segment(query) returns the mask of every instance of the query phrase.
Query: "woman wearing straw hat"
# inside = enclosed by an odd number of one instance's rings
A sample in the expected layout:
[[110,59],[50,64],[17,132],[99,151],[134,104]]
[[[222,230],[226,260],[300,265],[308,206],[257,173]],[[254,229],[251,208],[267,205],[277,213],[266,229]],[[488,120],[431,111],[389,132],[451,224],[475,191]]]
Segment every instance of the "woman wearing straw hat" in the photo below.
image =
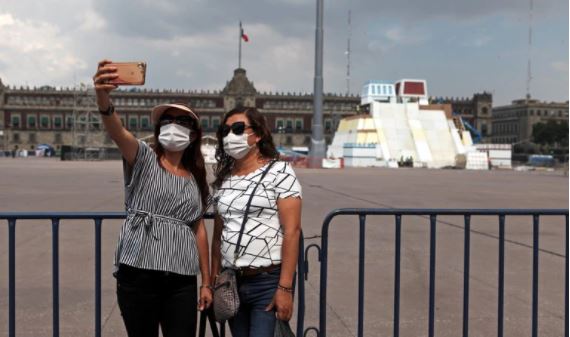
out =
[[[210,280],[207,236],[202,217],[208,204],[209,196],[204,160],[200,149],[201,131],[198,116],[185,104],[163,104],[153,108],[151,118],[154,125],[154,145],[150,146],[136,138],[123,127],[110,99],[110,92],[118,87],[107,82],[117,77],[116,68],[109,66],[110,60],[100,61],[94,80],[98,106],[106,130],[118,147],[123,157],[125,182],[125,198],[127,217],[120,232],[115,258],[118,303],[129,336],[158,336],[159,325],[164,337],[194,336],[196,331],[197,309],[202,310],[210,306],[212,299]],[[199,301],[197,295],[197,274],[201,274],[201,281]]]

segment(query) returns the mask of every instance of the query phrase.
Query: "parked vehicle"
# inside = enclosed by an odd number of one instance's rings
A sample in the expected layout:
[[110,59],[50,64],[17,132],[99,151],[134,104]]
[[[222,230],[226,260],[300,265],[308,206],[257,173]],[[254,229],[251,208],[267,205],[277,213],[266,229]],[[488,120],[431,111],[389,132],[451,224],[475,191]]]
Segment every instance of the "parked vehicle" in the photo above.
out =
[[528,159],[527,165],[529,166],[538,167],[551,167],[555,166],[556,161],[552,155],[530,155]]

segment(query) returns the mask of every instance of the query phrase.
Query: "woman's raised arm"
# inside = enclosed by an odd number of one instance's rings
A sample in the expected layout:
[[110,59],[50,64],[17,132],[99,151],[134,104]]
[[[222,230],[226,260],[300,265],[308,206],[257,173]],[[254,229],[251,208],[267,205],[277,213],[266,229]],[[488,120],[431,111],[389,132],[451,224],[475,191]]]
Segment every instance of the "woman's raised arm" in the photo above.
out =
[[130,166],[134,164],[138,149],[138,141],[129,131],[124,128],[119,117],[114,111],[110,98],[110,92],[118,87],[117,85],[108,83],[111,80],[117,78],[116,68],[108,65],[112,62],[108,60],[99,61],[97,72],[93,78],[97,99],[98,108],[101,113],[102,119],[106,130],[111,138],[117,145],[122,155]]

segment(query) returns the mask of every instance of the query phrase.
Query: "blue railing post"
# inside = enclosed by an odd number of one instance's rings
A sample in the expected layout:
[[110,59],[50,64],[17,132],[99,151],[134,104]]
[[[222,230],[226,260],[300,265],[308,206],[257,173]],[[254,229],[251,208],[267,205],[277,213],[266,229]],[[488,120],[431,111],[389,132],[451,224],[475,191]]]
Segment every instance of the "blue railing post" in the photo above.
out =
[[532,337],[538,337],[538,292],[539,270],[539,215],[535,214],[533,217],[533,267],[532,290]]
[[505,215],[501,214],[499,217],[499,247],[498,280],[498,337],[502,337],[504,330],[503,324],[504,320],[504,263],[505,231]]
[[9,337],[16,337],[15,330],[16,332],[15,321],[16,323],[15,316],[16,315],[15,308],[15,243],[15,232],[16,220],[17,219],[13,218],[8,219],[9,235],[9,274],[9,317],[8,321],[9,333]]
[[566,268],[566,282],[564,282],[565,286],[564,287],[564,337],[568,337],[568,233],[568,214],[566,214]]
[[59,221],[61,221],[57,218],[52,218],[52,290],[53,312],[53,337],[59,337]]
[[363,337],[364,323],[364,304],[365,270],[365,232],[366,216],[360,213],[359,218],[360,235],[359,240],[359,276],[358,283],[359,281],[358,297],[359,295],[358,304],[358,337]]
[[435,332],[434,328],[435,318],[435,284],[436,262],[436,225],[437,219],[435,213],[430,216],[430,261],[429,284],[429,322],[428,333],[429,337],[434,337]]
[[298,283],[297,292],[298,296],[297,323],[296,336],[302,336],[304,329],[305,302],[305,290],[304,281],[305,267],[304,246],[304,242],[303,233],[301,232],[299,240],[298,258],[297,265],[297,279]]
[[395,259],[394,286],[394,308],[393,337],[399,337],[400,313],[400,271],[401,249],[401,224],[402,218],[401,214],[396,214],[395,217],[396,226],[395,231]]
[[101,236],[102,218],[97,218],[94,220],[95,224],[95,337],[101,337],[101,242]]
[[305,272],[304,270],[305,281],[309,280],[308,279],[309,269],[309,253],[312,249],[316,249],[317,251],[317,261],[321,262],[321,249],[319,245],[315,243],[313,243],[308,245],[305,249],[304,256],[305,259],[304,264]]
[[329,228],[331,220],[336,214],[333,212],[328,215],[325,219],[322,227],[321,240],[321,252],[320,256],[321,260],[320,287],[319,319],[319,337],[326,337],[326,310],[327,288],[327,278],[328,256],[328,238]]
[[468,337],[469,313],[469,288],[470,266],[470,223],[471,218],[468,214],[464,216],[465,229],[464,227],[464,286],[463,293],[464,291],[463,310],[463,337]]

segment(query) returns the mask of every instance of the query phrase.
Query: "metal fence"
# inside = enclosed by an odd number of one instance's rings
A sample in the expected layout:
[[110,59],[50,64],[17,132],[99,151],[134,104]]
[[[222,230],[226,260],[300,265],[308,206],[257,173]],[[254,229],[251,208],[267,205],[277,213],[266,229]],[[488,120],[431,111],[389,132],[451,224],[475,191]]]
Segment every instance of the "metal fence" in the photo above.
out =
[[[540,218],[556,216],[565,218],[565,336],[568,337],[568,238],[569,230],[567,209],[557,210],[532,209],[522,210],[490,209],[488,210],[450,209],[338,209],[328,214],[322,225],[321,245],[311,244],[304,248],[304,239],[301,235],[297,274],[297,336],[305,336],[312,331],[320,337],[326,337],[327,316],[327,284],[329,237],[329,231],[332,220],[337,216],[346,215],[358,216],[359,222],[358,307],[357,337],[364,337],[365,255],[366,220],[368,216],[393,216],[395,229],[393,336],[398,337],[400,325],[400,273],[402,216],[420,216],[428,218],[430,231],[428,337],[435,337],[435,300],[436,264],[436,230],[439,216],[458,216],[463,218],[464,226],[463,319],[462,324],[463,336],[467,337],[469,333],[469,299],[471,224],[472,218],[478,216],[496,216],[499,234],[498,241],[498,280],[497,289],[498,303],[497,312],[498,336],[502,337],[504,328],[504,281],[505,259],[505,217],[532,217],[533,236],[532,277],[532,295],[531,328],[533,337],[538,336],[538,300],[539,254]],[[101,233],[103,220],[125,219],[125,212],[106,212],[104,213],[0,213],[0,220],[8,220],[9,302],[8,328],[10,337],[16,337],[15,313],[16,303],[15,289],[16,281],[15,276],[16,256],[15,252],[16,220],[50,220],[52,228],[52,287],[53,309],[53,337],[59,337],[59,225],[61,220],[93,220],[95,233],[95,290],[95,337],[101,337]],[[308,259],[310,250],[316,250],[320,264],[320,285],[319,326],[304,329],[305,307],[305,281],[309,266]],[[208,213],[204,218],[213,220],[213,214]]]
[[464,337],[469,336],[469,298],[471,223],[472,217],[479,216],[495,216],[499,227],[498,250],[498,279],[497,290],[498,298],[497,319],[498,327],[497,336],[502,337],[504,328],[504,281],[505,259],[505,217],[520,216],[532,217],[533,222],[532,267],[532,310],[530,314],[532,322],[532,336],[536,337],[538,333],[538,304],[539,294],[538,290],[539,264],[539,235],[540,217],[547,216],[557,216],[565,218],[565,311],[565,336],[568,337],[568,209],[553,210],[537,209],[518,210],[496,209],[475,210],[463,209],[338,209],[328,214],[324,221],[322,228],[321,246],[313,243],[306,248],[305,254],[308,258],[310,249],[316,249],[321,264],[320,273],[320,290],[319,327],[309,327],[305,332],[305,336],[312,330],[318,337],[327,337],[327,295],[329,235],[329,230],[332,220],[336,217],[342,215],[358,216],[359,222],[358,305],[357,337],[364,337],[365,259],[365,242],[366,220],[369,215],[394,216],[395,235],[394,276],[393,331],[393,337],[399,337],[400,321],[400,271],[402,216],[422,216],[429,219],[430,245],[429,252],[429,284],[428,337],[435,336],[434,324],[435,320],[436,245],[438,216],[458,216],[463,218],[464,224],[463,314],[462,333]]
[[[52,321],[52,327],[53,337],[60,336],[59,299],[59,226],[61,220],[94,220],[95,252],[95,275],[94,286],[95,306],[94,311],[95,319],[94,336],[101,337],[101,316],[101,236],[103,220],[124,219],[127,215],[123,212],[69,212],[9,213],[0,213],[0,220],[8,220],[8,293],[8,337],[16,337],[16,226],[17,220],[50,220],[52,229]],[[297,335],[301,335],[304,329],[305,297],[305,265],[303,239],[301,234],[300,243],[300,252],[298,262],[297,283],[296,287],[298,307],[297,312]],[[207,213],[204,218],[210,220],[214,218],[213,213]]]

